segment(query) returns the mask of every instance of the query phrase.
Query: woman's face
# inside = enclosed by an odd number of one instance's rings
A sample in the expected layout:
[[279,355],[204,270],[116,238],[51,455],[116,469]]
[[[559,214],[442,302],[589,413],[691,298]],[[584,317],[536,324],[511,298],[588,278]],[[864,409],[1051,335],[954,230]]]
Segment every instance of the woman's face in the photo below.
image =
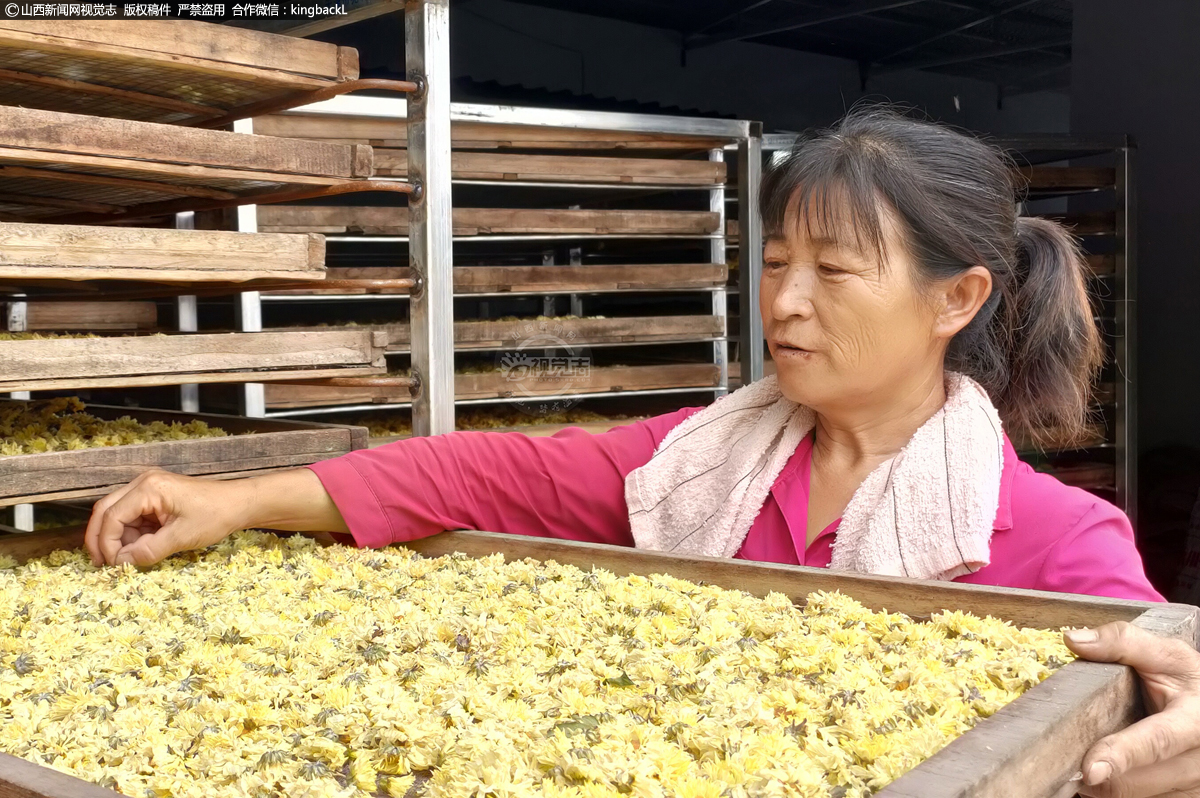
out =
[[938,307],[915,285],[913,264],[894,219],[883,213],[884,262],[873,252],[858,252],[852,230],[821,231],[819,225],[805,225],[794,206],[784,223],[785,237],[772,237],[766,241],[760,299],[764,332],[784,396],[820,412],[843,411],[887,405],[905,392],[926,386],[932,373],[940,376],[946,341],[938,334]]

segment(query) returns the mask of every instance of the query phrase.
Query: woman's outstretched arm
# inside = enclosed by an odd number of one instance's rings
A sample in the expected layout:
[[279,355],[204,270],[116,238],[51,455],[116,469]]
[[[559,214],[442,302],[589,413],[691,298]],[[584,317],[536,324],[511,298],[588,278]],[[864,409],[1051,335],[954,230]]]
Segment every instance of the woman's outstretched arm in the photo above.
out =
[[255,527],[288,531],[349,533],[359,546],[380,547],[428,536],[446,529],[474,529],[632,546],[623,489],[625,474],[648,461],[667,432],[698,408],[690,408],[625,426],[597,436],[572,428],[549,437],[534,438],[514,433],[462,432],[428,438],[416,438],[319,462],[309,467],[251,479],[214,481],[156,471],[144,474],[96,504],[85,537],[94,563],[150,565],[180,551],[212,545],[238,529]]
[[148,471],[96,503],[87,528],[86,545],[94,563],[151,565],[174,553],[215,544],[237,529],[260,527],[289,531],[349,531],[337,507],[313,471],[302,468],[253,478],[223,481],[200,479],[159,471]]

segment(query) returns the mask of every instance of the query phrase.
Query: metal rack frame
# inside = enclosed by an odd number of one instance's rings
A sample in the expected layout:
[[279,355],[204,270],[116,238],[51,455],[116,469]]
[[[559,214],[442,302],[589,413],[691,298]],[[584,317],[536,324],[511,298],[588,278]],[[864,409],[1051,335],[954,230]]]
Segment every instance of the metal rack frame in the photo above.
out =
[[[503,235],[452,236],[450,186],[480,182],[450,179],[451,122],[460,121],[717,138],[733,141],[741,163],[759,163],[761,125],[749,121],[449,103],[446,0],[423,0],[406,8],[406,48],[410,79],[423,78],[426,93],[406,98],[346,95],[281,112],[407,119],[409,132],[409,174],[423,189],[409,198],[411,233],[407,236],[325,236],[328,242],[410,243],[410,266],[420,283],[409,299],[412,330],[412,362],[418,385],[412,406],[414,435],[445,433],[454,429],[452,247],[457,243],[496,241],[528,241],[679,238],[710,241],[710,262],[726,262],[725,187],[582,184],[591,189],[652,190],[707,189],[710,209],[720,214],[719,233],[710,235]],[[752,302],[753,313],[742,313],[744,327],[749,320],[750,334],[763,338],[757,311],[757,290],[762,252],[760,235],[757,242],[742,239],[739,274],[741,302]],[[351,406],[267,413],[261,399],[247,390],[246,412],[264,416],[309,415],[357,409]],[[724,336],[712,341],[713,361],[721,371],[716,396],[728,392],[728,327]],[[738,167],[738,195],[757,197],[761,167]],[[261,322],[262,294],[245,292],[238,303],[243,318]],[[402,296],[319,296],[277,297],[281,301],[317,301],[373,299],[406,299]],[[760,356],[742,361],[743,383],[762,377],[763,364]],[[711,291],[713,314],[727,320],[726,289],[714,287]],[[724,149],[709,150],[709,160],[726,160]],[[561,183],[534,181],[537,186],[571,188]],[[757,206],[753,203],[745,211],[757,217]],[[373,405],[371,409],[409,406],[401,405]],[[756,231],[760,225],[745,223],[744,228]]]

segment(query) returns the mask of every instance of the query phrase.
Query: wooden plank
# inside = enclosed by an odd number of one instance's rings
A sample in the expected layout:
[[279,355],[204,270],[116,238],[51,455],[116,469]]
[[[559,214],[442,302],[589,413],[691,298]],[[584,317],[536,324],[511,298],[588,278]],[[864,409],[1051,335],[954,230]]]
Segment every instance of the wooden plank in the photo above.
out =
[[[583,375],[548,375],[522,380],[510,380],[506,372],[500,371],[485,373],[455,375],[455,400],[532,396],[575,395],[615,391],[636,391],[683,387],[711,387],[717,384],[720,375],[717,367],[711,364],[663,364],[651,366],[622,366],[592,367]],[[344,404],[379,403],[400,403],[412,400],[408,388],[354,387],[336,387],[277,383],[265,385],[266,407],[274,409],[311,407]]]
[[202,384],[258,382],[268,382],[274,380],[306,380],[352,376],[372,376],[381,374],[384,370],[382,366],[320,368],[202,372],[177,372],[147,375],[95,377],[69,377],[40,380],[23,379],[0,382],[0,391],[7,392],[22,391],[77,390],[101,388],[127,388],[172,386],[195,383]]
[[[514,266],[454,267],[453,272],[454,292],[460,294],[495,293],[517,293],[661,290],[689,290],[723,287],[728,279],[728,268],[723,264],[651,264],[647,265]],[[327,280],[406,279],[410,276],[408,267],[329,267],[327,271]],[[269,292],[273,294],[299,295],[393,293],[408,295],[408,290],[328,289],[315,284],[309,287]]]
[[195,282],[236,282],[258,279],[314,280],[324,278],[325,238],[312,234],[283,234],[15,223],[0,223],[0,279],[139,280]]
[[1062,215],[1048,214],[1044,217],[1056,221],[1065,226],[1073,233],[1080,236],[1091,235],[1116,235],[1116,224],[1115,213],[1111,211],[1097,211]]
[[800,601],[813,591],[841,590],[871,609],[904,612],[915,617],[925,617],[948,608],[1001,618],[1022,626],[1046,628],[1100,624],[1118,620],[1131,621],[1161,604],[1072,594],[1059,594],[1023,589],[867,575],[818,568],[716,558],[688,556],[596,544],[472,531],[451,531],[405,545],[429,557],[458,551],[475,558],[501,552],[513,560],[528,557],[571,564],[584,568],[600,567],[621,575],[666,573],[681,578],[762,595],[776,591]]
[[1085,256],[1087,265],[1092,274],[1096,276],[1108,276],[1116,273],[1116,262],[1115,255],[1111,254],[1089,254]]
[[114,798],[117,793],[65,773],[11,755],[0,753],[0,798]]
[[365,430],[341,426],[200,414],[89,405],[87,412],[110,419],[128,415],[144,423],[200,420],[231,433],[228,437],[195,439],[0,457],[0,506],[13,505],[43,494],[79,491],[121,485],[151,467],[191,475],[228,473],[303,465],[343,454],[365,445]]
[[26,302],[26,331],[88,331],[93,332],[110,331],[150,330],[157,327],[157,305],[153,302],[83,302],[66,301],[62,302]]
[[[323,79],[313,89],[328,81],[358,78],[357,69],[349,73],[336,45],[247,29],[189,20],[140,20],[134,27],[123,21],[67,21],[63,20],[23,21],[3,20],[0,24],[0,47],[16,48],[144,63],[148,66],[185,66],[208,72],[240,74],[245,77],[282,80],[286,75],[270,75],[274,72]],[[239,66],[249,70],[234,70]]]
[[[572,155],[537,155],[461,151],[452,153],[451,172],[456,179],[519,181],[670,185],[722,185],[726,179],[726,163],[701,160],[600,157]],[[404,149],[380,148],[374,150],[376,173],[382,176],[406,177],[408,154]]]
[[[546,437],[551,436],[566,429],[577,429],[590,434],[601,434],[617,427],[627,425],[644,419],[640,418],[629,418],[625,419],[608,419],[601,421],[582,422],[571,424],[534,424],[517,426],[490,428],[485,431],[492,432],[516,432],[533,437]],[[369,447],[374,448],[410,438],[409,434],[383,437],[373,437],[369,439]]]
[[1030,189],[1062,189],[1107,188],[1115,186],[1115,168],[1079,167],[1026,166],[1017,170],[1022,180],[1028,183]]
[[[703,151],[722,147],[733,139],[616,131],[597,131],[532,125],[528,126],[456,121],[451,124],[452,146],[458,149],[501,149],[506,148],[594,150],[674,150]],[[407,146],[406,120],[401,118],[371,118],[323,114],[288,113],[255,117],[254,128],[258,134],[346,142],[367,143],[381,147],[402,148]]]
[[[724,335],[724,328],[721,317],[701,315],[671,316],[532,320],[534,319],[458,321],[454,323],[455,348],[467,349],[512,347],[536,335],[550,335],[569,340],[573,345],[648,342],[670,342],[703,340]],[[349,328],[386,332],[388,337],[387,350],[391,352],[406,352],[412,338],[408,324],[383,324]],[[299,331],[323,329],[298,327],[285,329]]]
[[185,127],[121,119],[104,118],[27,108],[10,108],[0,115],[0,141],[10,148],[118,159],[131,159],[277,173],[346,178],[371,176],[370,148],[365,145],[346,145]]
[[375,374],[385,366],[381,347],[386,337],[363,330],[332,330],[315,332],[195,334],[16,340],[0,341],[0,390],[11,391],[107,385],[178,384],[170,381],[185,373],[189,380],[241,382],[311,372],[313,376],[328,376],[324,371],[350,368]]
[[83,172],[91,170],[122,176],[157,179],[165,185],[162,193],[167,193],[170,180],[189,180],[212,185],[228,185],[231,180],[249,185],[235,185],[237,189],[256,188],[282,188],[290,185],[307,186],[329,186],[344,182],[340,179],[308,175],[244,170],[182,163],[171,163],[62,152],[52,152],[0,146],[0,163],[22,164],[51,168],[69,168]]
[[[719,214],[713,212],[642,210],[453,208],[453,233],[463,236],[486,234],[662,234],[699,235],[715,233],[719,224]],[[259,230],[266,232],[310,232],[333,233],[360,232],[368,234],[408,235],[408,207],[325,206],[270,205],[257,208]]]

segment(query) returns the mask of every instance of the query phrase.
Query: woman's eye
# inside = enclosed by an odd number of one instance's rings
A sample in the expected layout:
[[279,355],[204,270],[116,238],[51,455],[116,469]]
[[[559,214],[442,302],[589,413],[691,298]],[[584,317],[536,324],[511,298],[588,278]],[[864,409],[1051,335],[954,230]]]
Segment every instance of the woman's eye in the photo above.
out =
[[786,268],[788,262],[780,260],[768,260],[764,262],[764,268],[776,270]]
[[844,270],[832,265],[824,264],[819,264],[818,269],[821,274],[827,276],[838,276],[846,274]]

